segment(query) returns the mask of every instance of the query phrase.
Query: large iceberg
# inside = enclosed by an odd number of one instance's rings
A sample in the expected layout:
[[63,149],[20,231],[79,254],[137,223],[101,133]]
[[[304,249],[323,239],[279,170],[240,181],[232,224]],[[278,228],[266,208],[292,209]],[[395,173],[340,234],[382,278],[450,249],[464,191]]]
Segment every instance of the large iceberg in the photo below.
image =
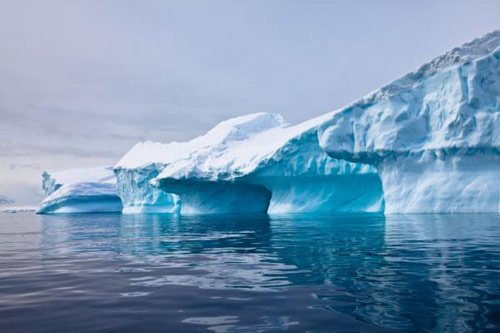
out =
[[44,191],[47,196],[42,202],[37,212],[41,214],[58,213],[75,213],[98,212],[121,212],[122,208],[121,202],[116,192],[116,179],[112,167],[94,167],[96,168],[73,169],[57,172],[53,172],[45,171],[42,176],[42,186]]
[[318,128],[320,146],[332,157],[375,166],[381,178],[387,213],[454,212],[500,212],[500,162],[500,31],[495,31],[440,56],[411,73],[340,110],[332,113]]
[[[144,143],[133,148],[119,164],[119,169],[140,164],[147,166],[150,160],[157,162],[162,157],[162,171],[148,183],[168,193],[173,193],[178,196],[178,204],[183,214],[232,213],[295,213],[318,212],[383,212],[383,200],[381,183],[374,167],[367,165],[339,160],[330,157],[319,147],[316,128],[324,119],[320,117],[295,126],[287,125],[279,114],[256,113],[224,121],[206,134],[188,142],[166,144]],[[138,191],[131,185],[130,192]]]
[[500,32],[496,31],[453,50],[344,108],[293,126],[287,124],[279,114],[256,113],[223,121],[205,134],[189,141],[168,143],[142,142],[134,146],[113,168],[100,168],[44,174],[44,188],[48,196],[38,212],[121,211],[128,213],[155,212],[193,214],[220,213],[283,213],[358,212],[414,213],[431,212],[500,212]]

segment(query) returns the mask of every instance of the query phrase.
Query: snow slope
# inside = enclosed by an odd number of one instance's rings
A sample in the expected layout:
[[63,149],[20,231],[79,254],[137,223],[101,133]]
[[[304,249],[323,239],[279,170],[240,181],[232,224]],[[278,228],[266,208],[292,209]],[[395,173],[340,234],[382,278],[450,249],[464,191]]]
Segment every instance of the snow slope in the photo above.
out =
[[500,55],[500,31],[495,31],[440,56],[411,73],[340,110],[330,113],[318,130],[320,146],[332,157],[376,166],[382,181],[387,213],[448,212],[500,212],[500,206]]
[[196,213],[267,213],[328,212],[379,212],[383,210],[383,204],[380,181],[373,167],[332,159],[320,149],[317,139],[316,126],[323,121],[323,116],[295,126],[288,126],[278,114],[257,113],[228,120],[218,125],[205,135],[188,142],[157,146],[151,142],[143,149],[139,149],[135,152],[138,157],[128,156],[124,164],[139,160],[146,161],[155,159],[156,154],[161,154],[163,161],[162,171],[150,183],[168,193],[174,193],[179,196],[181,212],[185,214]]
[[71,213],[94,212],[120,212],[122,208],[121,202],[116,193],[116,180],[112,167],[95,167],[97,168],[73,169],[57,172],[51,172],[45,171],[42,176],[43,180],[42,185],[47,196],[40,205],[38,212],[42,214],[53,213]]

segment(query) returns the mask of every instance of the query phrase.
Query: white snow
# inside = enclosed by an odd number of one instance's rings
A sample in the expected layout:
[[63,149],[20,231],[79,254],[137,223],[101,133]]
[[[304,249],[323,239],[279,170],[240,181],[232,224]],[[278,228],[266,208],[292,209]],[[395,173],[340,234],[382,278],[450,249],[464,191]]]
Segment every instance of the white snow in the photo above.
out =
[[189,141],[182,142],[160,143],[149,141],[137,143],[129,152],[128,151],[116,165],[115,168],[133,169],[146,166],[153,163],[168,164],[178,160],[179,156],[184,156],[210,149],[215,144],[222,145],[237,141],[244,141],[256,133],[264,131],[268,129],[284,125],[284,119],[279,115],[264,113],[256,113],[230,119],[222,122],[205,134]]

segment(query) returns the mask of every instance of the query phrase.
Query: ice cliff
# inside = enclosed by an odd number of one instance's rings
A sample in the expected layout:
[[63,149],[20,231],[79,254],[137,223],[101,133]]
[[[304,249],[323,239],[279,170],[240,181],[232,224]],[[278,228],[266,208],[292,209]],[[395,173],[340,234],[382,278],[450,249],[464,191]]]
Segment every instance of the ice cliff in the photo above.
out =
[[51,172],[45,171],[42,176],[42,186],[44,191],[47,196],[40,205],[38,212],[42,214],[57,213],[110,212],[121,212],[122,208],[120,199],[116,193],[116,180],[112,167],[97,167],[95,168],[73,169],[57,172]]
[[188,142],[162,145],[150,143],[135,148],[135,152],[127,155],[127,160],[121,160],[122,164],[128,165],[150,154],[163,156],[162,171],[149,183],[168,193],[173,193],[178,196],[181,212],[185,214],[228,213],[267,213],[344,212],[379,212],[383,210],[383,201],[380,181],[373,167],[357,163],[352,163],[331,158],[320,149],[317,139],[316,126],[322,122],[322,116],[295,126],[287,125],[279,114],[257,113],[224,121],[206,134]]
[[332,157],[375,166],[381,178],[387,213],[448,212],[500,212],[500,162],[500,31],[495,31],[440,56],[411,73],[340,110],[331,113],[318,129],[320,146]]

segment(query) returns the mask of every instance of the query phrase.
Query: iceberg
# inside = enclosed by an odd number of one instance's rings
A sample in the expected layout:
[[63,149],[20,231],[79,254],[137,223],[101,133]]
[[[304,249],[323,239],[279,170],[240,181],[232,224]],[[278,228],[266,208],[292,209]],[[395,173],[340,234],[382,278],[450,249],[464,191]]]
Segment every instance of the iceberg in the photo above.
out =
[[[329,157],[319,146],[316,128],[323,120],[322,116],[294,126],[287,125],[279,114],[256,113],[223,121],[206,134],[188,142],[164,144],[144,143],[136,147],[119,162],[119,167],[141,164],[147,166],[150,160],[157,162],[162,159],[161,172],[149,181],[149,185],[177,196],[179,209],[182,214],[258,213],[357,212],[382,212],[384,207],[381,183],[374,167],[365,164],[353,163]],[[129,186],[131,192],[144,192]]]
[[473,212],[500,212],[500,46],[500,31],[495,31],[444,54],[403,77],[340,110],[330,113],[325,121],[318,126],[319,144],[329,156],[357,163],[370,164],[376,168],[382,182],[386,213]]
[[185,142],[158,143],[149,141],[136,144],[113,168],[78,169],[55,173],[45,173],[43,185],[47,195],[38,212],[120,211],[123,207],[123,213],[180,213],[185,214],[260,213],[281,214],[292,213],[371,212],[375,213],[500,212],[500,52],[500,31],[495,31],[444,54],[414,71],[343,108],[296,125],[287,124],[279,114],[255,113],[223,121],[205,134]]
[[57,172],[53,172],[45,171],[42,175],[42,186],[44,191],[47,196],[41,203],[37,213],[41,214],[60,213],[78,213],[101,212],[121,212],[122,206],[120,199],[117,195],[116,190],[116,179],[112,167],[94,167],[96,168],[73,169]]

